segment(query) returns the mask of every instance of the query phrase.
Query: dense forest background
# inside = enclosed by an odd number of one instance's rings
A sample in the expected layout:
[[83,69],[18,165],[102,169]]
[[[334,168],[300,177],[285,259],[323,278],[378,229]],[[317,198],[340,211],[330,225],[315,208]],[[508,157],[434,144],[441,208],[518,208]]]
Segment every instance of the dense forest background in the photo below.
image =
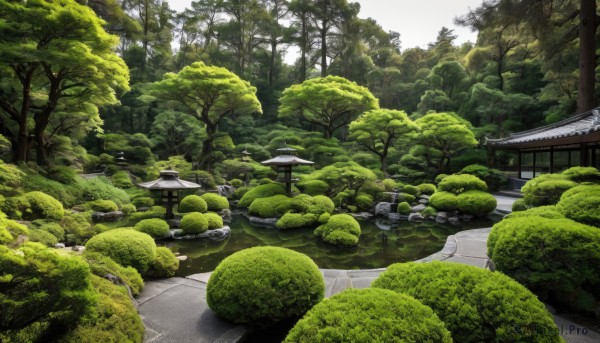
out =
[[[0,133],[5,161],[84,165],[93,170],[106,162],[106,158],[124,150],[128,159],[141,165],[174,155],[183,155],[190,161],[199,160],[207,134],[207,126],[179,104],[156,97],[156,86],[167,72],[176,73],[194,62],[224,67],[256,87],[261,109],[239,112],[231,108],[209,133],[212,147],[208,167],[248,149],[256,160],[267,158],[284,142],[310,150],[311,155],[335,161],[335,156],[343,153],[362,165],[381,167],[381,161],[359,139],[353,139],[346,124],[324,135],[312,122],[285,115],[278,106],[284,89],[315,77],[340,76],[367,88],[379,101],[380,108],[404,110],[413,121],[430,112],[450,112],[467,121],[480,145],[486,136],[497,137],[559,120],[594,105],[599,96],[597,60],[597,6],[595,1],[583,0],[488,0],[455,21],[478,32],[477,42],[456,46],[453,31],[441,26],[436,40],[424,48],[402,48],[402,32],[387,32],[373,19],[360,19],[360,5],[344,0],[198,0],[182,13],[171,10],[167,1],[149,0],[79,0],[105,22],[90,18],[94,13],[73,13],[72,22],[32,23],[30,18],[40,9],[16,10],[12,1],[2,1],[2,10],[20,25],[1,25]],[[390,148],[388,172],[392,174],[425,169],[430,161],[405,143]],[[485,150],[475,148],[461,154],[451,168],[485,161]],[[299,48],[300,54],[293,66],[284,63],[285,50],[292,46]],[[588,51],[585,63],[587,81],[580,81],[580,51]],[[578,103],[578,96],[591,91],[587,104]],[[88,29],[72,29],[83,21]],[[55,1],[57,7],[70,1]],[[99,32],[102,26],[111,36]]]

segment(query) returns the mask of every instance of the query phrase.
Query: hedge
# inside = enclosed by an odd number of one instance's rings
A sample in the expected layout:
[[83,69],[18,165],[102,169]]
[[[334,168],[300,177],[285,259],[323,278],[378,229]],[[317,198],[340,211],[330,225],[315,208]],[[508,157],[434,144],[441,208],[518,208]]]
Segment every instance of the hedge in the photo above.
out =
[[383,289],[370,288],[366,289],[348,289],[325,300],[313,307],[292,329],[287,336],[284,342],[407,342],[453,342],[450,333],[443,323],[431,309],[410,296]]
[[431,195],[436,192],[437,188],[434,184],[428,183],[424,183],[417,186],[418,189],[421,194],[430,195]]
[[570,189],[563,194],[557,205],[557,209],[566,217],[576,221],[582,223],[598,227],[600,227],[600,185],[582,185]]
[[289,229],[306,227],[315,226],[318,222],[318,215],[311,213],[303,214],[305,213],[286,213],[277,221],[276,226],[279,229]]
[[165,247],[157,247],[157,253],[156,258],[152,264],[149,274],[150,275],[155,278],[164,278],[173,277],[176,273],[179,267],[180,262],[171,250]]
[[501,185],[506,183],[508,177],[503,172],[497,169],[493,169],[482,165],[477,164],[473,164],[465,167],[457,174],[469,174],[477,177],[482,180],[486,182],[486,183],[492,191],[497,191]]
[[207,302],[210,308],[219,316],[233,322],[266,325],[286,319],[299,317],[324,298],[324,281],[321,273],[316,265],[308,256],[288,249],[277,247],[254,247],[236,252],[223,260],[217,267],[210,277],[207,288]]
[[198,212],[203,213],[207,212],[208,206],[206,202],[202,197],[195,195],[189,195],[182,199],[178,207],[178,212],[183,213]]
[[533,214],[529,215],[507,218],[494,225],[487,242],[488,255],[494,262],[497,269],[512,277],[533,291],[544,300],[552,299],[559,305],[579,311],[590,313],[597,310],[600,303],[600,229],[568,219],[552,219]]
[[141,273],[146,272],[156,257],[156,246],[152,237],[147,234],[131,229],[120,228],[101,233],[91,238],[86,244],[86,250],[98,252],[104,254],[123,266],[132,266]]
[[169,224],[165,220],[157,218],[152,218],[150,219],[146,219],[142,220],[135,224],[134,229],[147,234],[154,238],[164,238],[168,235],[169,231]]
[[3,205],[5,212],[15,218],[29,220],[42,219],[46,219],[54,221],[60,221],[64,215],[64,210],[62,204],[55,198],[42,192],[36,191],[29,192],[17,197],[8,198]]
[[561,174],[566,177],[570,180],[577,182],[589,182],[600,183],[600,171],[593,167],[586,167],[578,166],[576,167],[572,167],[562,172]]
[[497,205],[496,199],[490,194],[486,192],[473,190],[460,193],[457,197],[457,207],[459,211],[465,213],[477,216],[483,216],[495,210]]
[[183,233],[190,234],[196,234],[204,232],[208,230],[208,220],[204,214],[197,212],[193,212],[187,214],[182,217],[179,228],[185,232]]
[[470,190],[487,191],[488,187],[484,181],[475,176],[467,174],[454,174],[446,177],[440,181],[437,187],[438,191],[443,191],[452,193],[457,194]]
[[212,230],[221,228],[224,226],[223,219],[219,214],[211,212],[208,212],[203,214],[206,219],[207,219],[208,225],[208,230]]
[[127,286],[130,290],[133,296],[138,296],[144,287],[144,282],[139,272],[134,268],[130,266],[125,267],[112,260],[111,258],[100,253],[86,250],[83,254],[83,257],[90,267],[91,272],[97,276],[104,277],[108,274],[112,274],[118,278],[120,282]]
[[206,193],[201,196],[201,198],[206,202],[208,211],[215,211],[217,212],[223,209],[229,209],[229,203],[226,197],[221,196],[217,194],[211,193]]
[[276,195],[281,195],[285,194],[285,189],[283,185],[278,183],[269,183],[267,184],[260,185],[251,189],[244,194],[239,201],[238,206],[243,207],[248,207],[252,204],[255,199],[269,197]]
[[150,207],[154,206],[155,202],[153,198],[149,197],[139,197],[132,200],[132,204],[136,206],[136,208],[143,207]]
[[560,219],[565,217],[558,211],[557,206],[551,205],[536,207],[522,211],[513,212],[505,216],[504,218],[512,218],[528,216],[535,215],[551,219]]
[[433,207],[439,211],[455,211],[458,207],[458,198],[455,194],[447,192],[441,191],[437,191],[430,197],[429,201],[429,205]]
[[320,180],[309,180],[298,183],[298,186],[304,193],[312,196],[317,195],[322,195],[326,194],[329,188],[329,184],[327,182]]
[[331,215],[326,223],[318,227],[314,232],[315,235],[321,237],[326,242],[332,244],[346,246],[354,246],[358,244],[361,231],[359,223],[352,216],[345,214]]
[[[543,304],[526,288],[503,274],[476,267],[455,263],[434,261],[427,263],[400,263],[389,266],[371,286],[377,288],[383,288],[410,295],[433,309],[450,331],[455,342],[563,342],[551,316]],[[520,330],[530,326],[550,329],[552,334],[531,336],[528,331]]]
[[557,203],[564,192],[571,188],[578,186],[576,182],[567,179],[567,177],[559,174],[543,174],[528,181],[521,189],[524,195],[524,200],[527,206],[534,206],[553,205]]
[[96,212],[109,212],[116,211],[119,209],[117,204],[114,202],[110,200],[96,200],[88,202],[85,205],[86,210],[90,210]]
[[512,208],[512,212],[524,211],[528,209],[528,207],[524,199],[518,199],[513,203]]

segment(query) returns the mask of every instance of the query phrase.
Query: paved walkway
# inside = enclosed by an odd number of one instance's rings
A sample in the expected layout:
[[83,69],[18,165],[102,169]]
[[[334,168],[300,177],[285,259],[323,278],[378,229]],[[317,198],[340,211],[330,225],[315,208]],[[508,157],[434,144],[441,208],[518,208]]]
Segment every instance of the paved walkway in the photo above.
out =
[[[189,342],[224,343],[240,341],[246,332],[245,326],[233,324],[216,317],[206,304],[206,286],[211,273],[189,275],[185,278],[174,278],[146,282],[144,290],[137,299],[139,305],[138,309],[146,328],[145,343]],[[419,261],[424,262],[434,260],[451,261],[486,268],[489,262],[486,252],[486,242],[491,228],[485,228],[464,231],[449,236],[443,250]],[[347,288],[367,288],[386,268],[367,270],[340,270],[322,269],[326,287],[325,296],[329,297],[342,291]],[[554,320],[567,343],[589,343],[600,342],[600,335],[564,318],[554,315]],[[515,199],[497,195],[498,211],[509,211]]]

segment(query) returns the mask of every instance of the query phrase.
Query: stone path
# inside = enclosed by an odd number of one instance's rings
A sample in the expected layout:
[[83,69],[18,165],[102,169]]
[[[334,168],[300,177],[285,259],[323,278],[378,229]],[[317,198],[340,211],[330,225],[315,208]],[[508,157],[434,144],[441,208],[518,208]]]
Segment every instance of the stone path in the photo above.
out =
[[[206,305],[206,286],[211,273],[189,275],[185,278],[174,278],[146,282],[144,290],[137,299],[139,305],[138,309],[146,328],[144,341],[148,343],[192,342],[207,343],[227,343],[240,341],[246,332],[245,326],[232,324],[217,317]],[[457,262],[484,268],[488,267],[489,261],[486,252],[486,243],[491,227],[464,231],[449,236],[443,250],[419,261],[425,262],[435,260]],[[342,291],[347,288],[367,288],[386,268],[367,270],[341,270],[321,269],[326,285],[325,296],[329,297]],[[589,343],[600,342],[600,335],[555,314],[554,319],[564,339],[569,343]],[[498,210],[509,212],[515,199],[503,196],[496,196],[498,203]]]

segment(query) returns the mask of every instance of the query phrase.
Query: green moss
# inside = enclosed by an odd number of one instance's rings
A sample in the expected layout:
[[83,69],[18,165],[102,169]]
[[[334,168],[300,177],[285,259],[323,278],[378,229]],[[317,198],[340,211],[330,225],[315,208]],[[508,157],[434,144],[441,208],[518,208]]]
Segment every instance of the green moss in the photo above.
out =
[[48,232],[40,229],[29,229],[29,240],[33,242],[38,242],[43,244],[46,246],[50,247],[54,247],[58,242],[57,238],[55,236]]
[[253,188],[249,187],[243,186],[245,187],[240,187],[235,190],[232,196],[233,199],[240,199],[251,189]]
[[345,214],[340,214],[336,215],[332,215],[325,224],[318,227],[314,232],[315,235],[321,237],[326,242],[333,244],[347,246],[355,246],[358,242],[361,233],[360,224],[352,216]]
[[522,211],[513,212],[505,216],[504,218],[509,218],[524,217],[534,215],[540,216],[545,218],[554,219],[560,219],[565,217],[558,210],[556,206],[552,205],[547,205],[549,206],[544,206],[532,208]]
[[124,266],[132,266],[141,273],[146,272],[156,257],[156,246],[152,237],[147,234],[130,229],[115,229],[97,235],[91,238],[85,245],[87,250],[101,253],[109,257],[118,263]]
[[298,187],[302,190],[303,193],[313,196],[318,195],[322,195],[326,194],[329,188],[329,184],[327,182],[320,180],[309,180],[298,183]]
[[40,226],[39,229],[42,230],[46,231],[55,236],[58,241],[62,241],[64,239],[65,233],[63,227],[56,223],[50,222],[49,223],[45,223]]
[[230,183],[233,187],[238,188],[242,187],[244,184],[244,182],[242,180],[238,179],[232,179],[230,182]]
[[397,209],[397,213],[404,215],[407,215],[411,213],[411,205],[406,202],[401,202],[400,204],[399,202]]
[[355,203],[358,209],[364,211],[369,210],[373,207],[374,201],[373,197],[367,194],[361,193],[360,195],[356,196],[355,201]]
[[175,255],[168,248],[164,247],[157,247],[157,254],[156,258],[153,263],[151,268],[150,275],[155,278],[166,278],[171,277],[175,275],[179,267],[179,261]]
[[404,185],[402,189],[402,192],[405,193],[415,196],[416,196],[420,194],[419,188],[415,186],[409,185]]
[[123,190],[113,186],[109,179],[103,177],[99,177],[95,178],[91,178],[80,181],[83,192],[83,197],[88,200],[112,200],[119,206],[130,202],[129,195]]
[[253,188],[244,194],[240,200],[237,206],[244,207],[249,207],[253,203],[255,199],[269,197],[276,195],[281,195],[285,194],[285,189],[283,185],[278,183],[266,183]]
[[[26,193],[19,197],[18,202],[13,202],[7,201],[5,206],[11,206],[17,215],[20,213],[20,218],[27,220],[46,219],[56,221],[60,221],[64,215],[64,210],[62,204],[55,198],[42,192],[34,191]],[[14,198],[10,198],[7,200],[18,200]]]
[[129,215],[136,212],[137,209],[136,208],[133,204],[124,204],[123,206],[122,204],[121,210],[125,215]]
[[322,300],[324,295],[324,283],[322,275],[315,263],[306,255],[288,249],[276,247],[255,247],[237,252],[224,259],[217,267],[209,279],[207,290],[207,300],[209,307],[221,317],[236,323],[245,323],[267,325],[286,319],[300,316]]
[[310,213],[305,214],[303,213],[286,213],[277,221],[276,226],[279,229],[291,229],[295,228],[308,227],[316,225],[318,221],[318,218],[316,214]]
[[65,229],[65,238],[67,243],[74,244],[83,244],[86,240],[90,238],[96,233],[94,230],[92,225],[91,214],[90,212],[83,212],[79,213],[69,213],[62,218],[60,225]]
[[167,236],[169,232],[169,224],[165,220],[156,218],[146,219],[142,220],[135,224],[134,229],[147,234],[154,238],[163,238]]
[[[410,295],[424,304],[431,307],[450,331],[455,342],[515,342],[519,341],[536,342],[561,342],[562,340],[551,316],[541,302],[529,290],[503,274],[479,268],[456,263],[434,261],[427,263],[414,263],[394,264],[388,267],[373,284],[372,287],[383,288]],[[531,336],[528,331],[514,329],[532,326],[554,329],[550,335]]]
[[497,169],[489,168],[485,166],[477,164],[473,164],[465,167],[457,174],[468,174],[473,175],[486,182],[486,183],[491,191],[495,191],[499,189],[501,185],[505,184],[507,180],[507,176],[501,171]]
[[435,178],[434,182],[437,184],[439,184],[444,178],[448,176],[448,174],[438,174]]
[[437,189],[435,185],[430,183],[424,183],[417,186],[418,189],[421,194],[430,195],[431,195],[436,192]]
[[600,227],[600,185],[582,185],[570,189],[562,195],[557,205],[557,210],[566,217],[581,223]]
[[327,222],[331,216],[331,214],[326,212],[326,213],[321,214],[318,219],[318,222],[322,224],[328,223]]
[[470,190],[487,191],[488,187],[484,181],[475,176],[467,174],[454,174],[446,177],[438,183],[438,191],[442,191],[457,194]]
[[491,194],[480,191],[473,190],[460,193],[457,197],[457,207],[459,211],[465,213],[477,216],[483,216],[495,210],[497,205],[497,201]]
[[205,200],[199,196],[195,195],[189,195],[182,199],[178,207],[178,212],[183,213],[198,212],[203,213],[207,212],[208,206]]
[[458,198],[455,194],[447,192],[442,191],[438,191],[432,195],[429,200],[429,205],[430,205],[439,211],[455,211],[458,207]]
[[161,206],[153,206],[147,211],[141,212],[137,212],[130,215],[128,219],[128,225],[132,226],[138,222],[145,219],[158,218],[164,218],[166,213],[166,209]]
[[116,203],[110,200],[96,200],[86,203],[85,206],[86,210],[90,210],[96,212],[108,212],[117,211],[118,207]]
[[399,342],[453,342],[450,333],[435,313],[428,307],[411,297],[404,294],[400,294],[387,290],[370,288],[372,289],[348,289],[316,305],[299,321],[289,333],[284,342]]
[[524,199],[519,199],[515,201],[512,206],[512,212],[524,211],[528,209],[528,207]]
[[134,186],[130,176],[128,172],[126,171],[120,171],[112,175],[111,180],[114,186],[124,189],[126,188],[130,188]]
[[422,215],[426,217],[434,217],[437,215],[437,211],[434,207],[428,206],[422,211]]
[[213,193],[206,193],[201,196],[201,198],[206,202],[208,210],[211,211],[219,211],[223,209],[229,209],[229,204],[228,199],[224,197]]
[[298,208],[302,211],[306,211],[308,207],[308,204],[302,208],[303,200],[302,198],[295,201],[291,198],[284,195],[277,195],[263,198],[258,198],[252,202],[248,209],[249,214],[258,216],[264,218],[270,218],[279,217],[294,208]]
[[134,268],[130,266],[125,267],[112,260],[111,258],[100,253],[86,250],[83,255],[83,257],[90,267],[91,272],[96,275],[101,277],[105,277],[109,274],[116,276],[121,282],[129,287],[133,296],[138,296],[144,287],[144,282],[139,272]]
[[205,215],[201,213],[197,212],[193,212],[187,214],[182,217],[179,228],[183,230],[187,234],[196,234],[201,233],[207,231],[209,226],[208,221]]
[[204,215],[207,220],[208,224],[208,229],[210,230],[222,228],[224,226],[223,219],[219,214],[211,212],[208,212],[204,214]]
[[136,208],[143,207],[150,207],[154,206],[155,202],[153,201],[155,200],[150,197],[138,197],[132,200],[132,204],[136,206]]

